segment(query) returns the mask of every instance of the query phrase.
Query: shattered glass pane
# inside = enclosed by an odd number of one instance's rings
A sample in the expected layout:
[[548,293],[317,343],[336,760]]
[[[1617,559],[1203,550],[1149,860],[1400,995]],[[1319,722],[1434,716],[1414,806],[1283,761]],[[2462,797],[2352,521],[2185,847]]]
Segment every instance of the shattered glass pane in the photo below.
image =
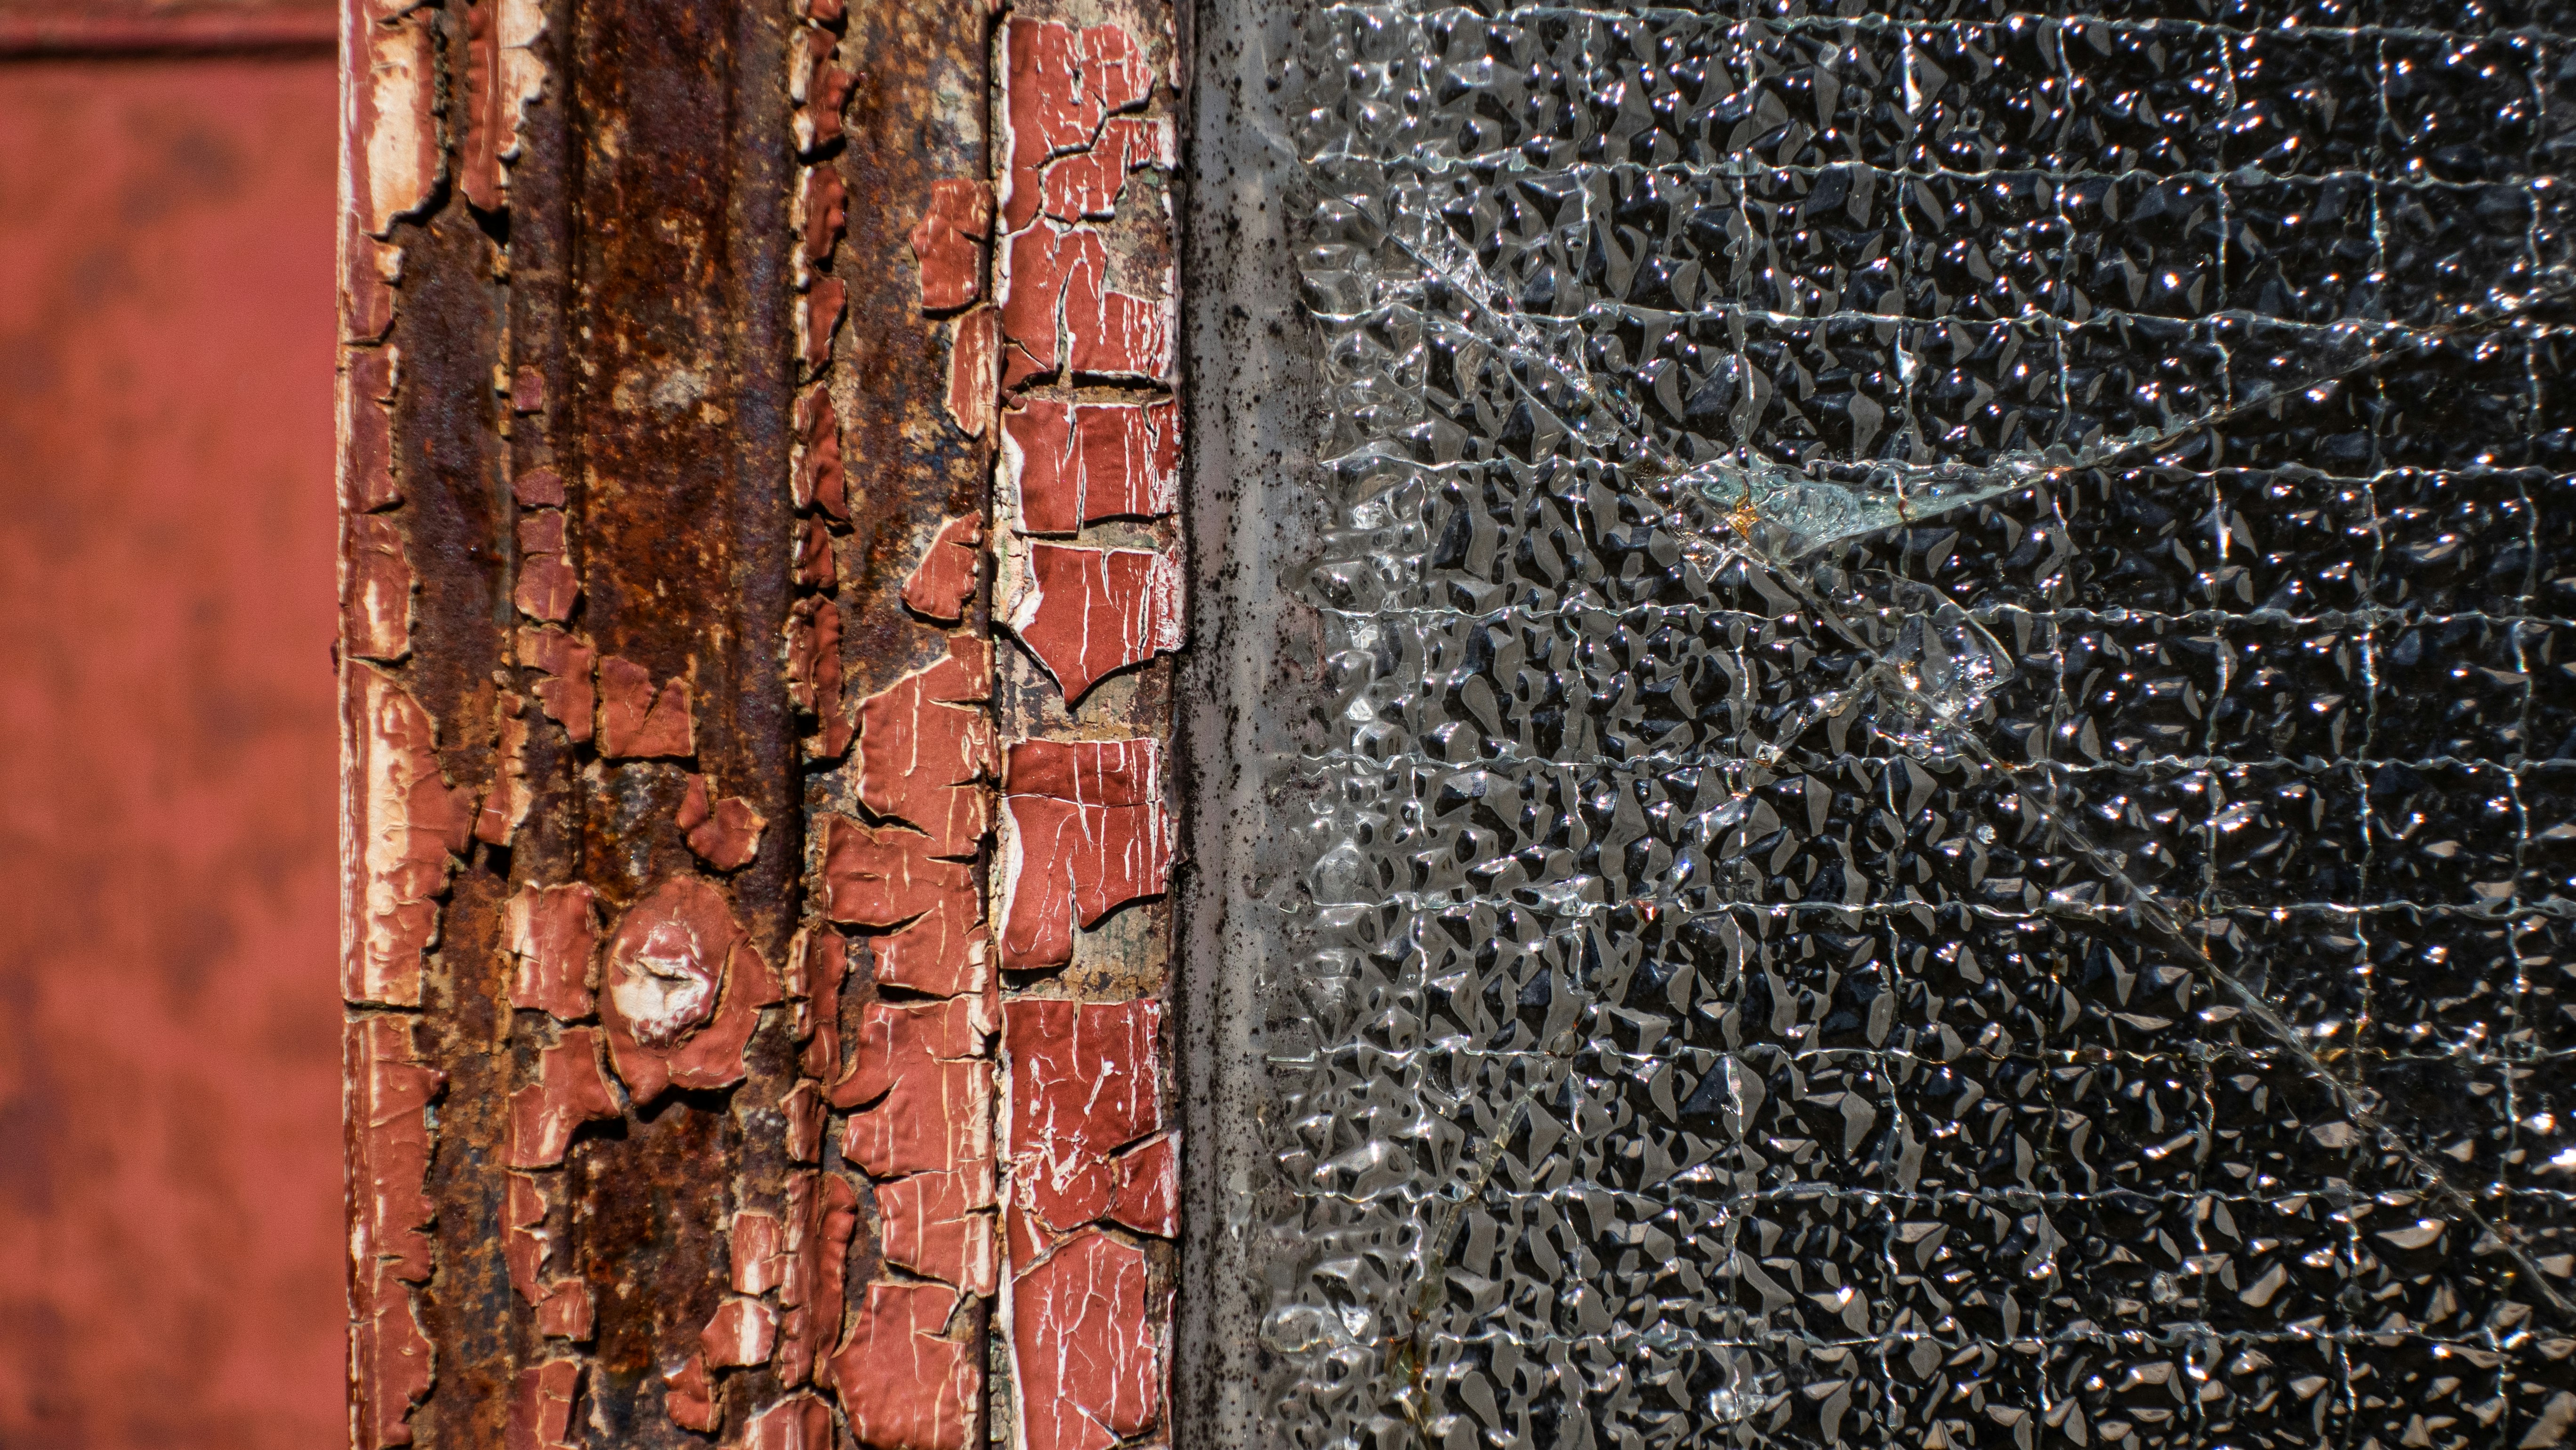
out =
[[1276,1162],[1292,1203],[1263,1331],[1276,1437],[1309,1450],[1413,1446],[2558,1446],[2576,1432],[2576,459],[2566,358],[2575,278],[2576,12],[2479,3],[2119,3],[2050,18],[1969,0],[1894,9],[1457,9],[1305,2],[1299,122],[1283,140],[1313,193],[1302,280],[1327,363],[1329,545],[1301,590],[1326,621],[1337,744],[1299,767],[1312,940],[1270,1015]]

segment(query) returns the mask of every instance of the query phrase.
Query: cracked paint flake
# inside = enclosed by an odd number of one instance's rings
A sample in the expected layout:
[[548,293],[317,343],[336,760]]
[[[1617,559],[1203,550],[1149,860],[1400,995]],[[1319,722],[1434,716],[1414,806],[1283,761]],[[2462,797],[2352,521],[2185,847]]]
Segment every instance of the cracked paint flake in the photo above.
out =
[[997,1258],[994,1206],[994,1175],[989,1171],[966,1170],[917,1174],[877,1185],[882,1251],[888,1264],[984,1297],[994,1292]]
[[513,1009],[542,1010],[566,1023],[590,1017],[594,1009],[594,956],[598,939],[597,896],[587,884],[524,885],[506,903],[503,916],[503,946],[514,961],[509,1000]]
[[391,414],[382,401],[392,396],[397,360],[393,346],[371,348],[344,350],[338,379],[341,459],[339,472],[342,506],[345,513],[360,514],[390,508],[403,501],[393,462]]
[[433,1371],[433,1347],[422,1330],[411,1291],[392,1276],[391,1265],[377,1264],[372,1271],[360,1266],[352,1329],[353,1397],[360,1409],[355,1424],[360,1450],[413,1444],[410,1411],[429,1393]]
[[869,1002],[864,1009],[850,1071],[834,1087],[834,1107],[849,1108],[876,1101],[902,1086],[906,1076],[932,1061],[983,1059],[992,1030],[989,1006],[976,998],[958,998],[928,1003]]
[[1118,906],[1164,892],[1168,885],[1173,828],[1161,790],[1159,742],[1151,737],[1108,741],[1066,742],[1038,740],[1015,742],[1008,749],[1004,800],[1011,827],[1005,834],[1001,894],[1006,903],[1000,949],[1004,969],[1054,967],[1070,962],[1074,927],[1090,927]]
[[857,77],[831,60],[836,41],[830,33],[801,26],[791,34],[789,49],[790,97],[796,106],[791,124],[799,157],[810,157],[844,135],[841,113],[849,99]]
[[721,1304],[701,1334],[702,1353],[708,1367],[742,1367],[767,1363],[776,1344],[778,1327],[775,1309],[756,1299],[731,1299]]
[[1034,1267],[1015,1266],[1008,1290],[1011,1350],[1025,1450],[1100,1450],[1153,1428],[1160,1416],[1159,1318],[1149,1301],[1147,1261],[1143,1251],[1092,1228],[1073,1234]]
[[671,1084],[693,1090],[728,1087],[744,1078],[743,1052],[761,1008],[783,999],[778,983],[719,888],[695,876],[674,876],[653,887],[626,910],[608,944],[598,999],[614,1070],[638,1105],[651,1103]]
[[564,483],[558,470],[552,467],[540,466],[520,471],[512,480],[513,497],[524,508],[564,508],[567,496]]
[[410,653],[415,576],[401,533],[390,518],[380,515],[360,515],[350,518],[343,559],[342,648],[351,657],[386,662],[398,661]]
[[734,871],[754,859],[767,823],[746,798],[733,796],[712,799],[706,776],[692,773],[686,779],[682,801],[674,818],[689,847],[707,866],[719,871]]
[[595,652],[587,642],[557,627],[521,627],[517,631],[516,648],[521,664],[543,676],[530,686],[546,716],[565,727],[569,741],[580,743],[592,739],[596,697],[592,680]]
[[548,1224],[548,1215],[556,1209],[546,1195],[545,1181],[522,1172],[509,1175],[503,1222],[504,1261],[513,1289],[535,1309],[539,1337],[586,1341],[591,1337],[595,1312],[590,1287],[577,1278],[546,1275],[546,1271],[557,1237]]
[[987,641],[959,634],[950,638],[950,654],[935,665],[910,674],[861,702],[859,710],[857,791],[861,804],[876,815],[914,827],[928,836],[932,856],[970,857],[979,849],[989,825],[989,796],[977,783],[989,779],[995,768],[993,732],[989,714],[976,706],[990,698],[991,654]]
[[872,939],[877,984],[944,997],[986,993],[993,987],[987,928],[981,894],[969,890],[942,895],[926,912],[896,932]]
[[1176,315],[1169,275],[1159,275],[1156,294],[1141,296],[1111,289],[1107,279],[1108,255],[1102,237],[1087,227],[1064,229],[1042,222],[1010,236],[1000,272],[999,307],[1004,344],[1001,385],[1007,391],[1068,370],[1077,377],[1162,382],[1171,380]]
[[808,517],[799,526],[791,581],[801,590],[830,591],[837,586],[837,564],[828,527],[821,518]]
[[980,1346],[947,1336],[960,1302],[958,1291],[946,1285],[878,1281],[869,1283],[847,1337],[830,1362],[830,1378],[857,1439],[877,1450],[965,1450],[983,1382]]
[[809,1165],[819,1163],[829,1111],[818,1083],[801,1082],[782,1100],[780,1111],[785,1121],[785,1143],[790,1162]]
[[1041,185],[1042,212],[1048,218],[1065,223],[1110,218],[1128,175],[1149,168],[1171,169],[1175,162],[1174,133],[1169,121],[1158,118],[1120,118],[1105,122],[1096,143],[1084,151],[1064,156],[1045,168]]
[[785,1229],[778,1215],[756,1210],[740,1210],[734,1215],[727,1236],[730,1285],[737,1293],[756,1296],[765,1294],[782,1284],[785,1272]]
[[805,168],[795,199],[791,223],[798,231],[795,285],[801,290],[810,285],[814,269],[829,262],[845,229],[847,210],[847,188],[836,169],[827,165]]
[[834,1423],[828,1401],[809,1393],[798,1393],[752,1416],[747,1426],[743,1450],[834,1450]]
[[1127,1166],[1119,1152],[1162,1129],[1161,1006],[1152,999],[1106,1004],[1021,999],[1003,1004],[1002,1057],[1010,1107],[1006,1143],[1010,1162],[1012,1255],[1015,1263],[1031,1263],[1056,1236],[1087,1223],[1117,1217],[1122,1200],[1150,1212],[1152,1161]]
[[667,1390],[664,1400],[666,1414],[674,1424],[682,1428],[709,1434],[716,1432],[721,1422],[721,1411],[712,1394],[703,1353],[692,1353],[687,1359],[663,1372]]
[[465,71],[459,104],[463,112],[459,184],[472,206],[495,213],[506,205],[509,166],[521,153],[519,134],[526,110],[543,95],[546,77],[544,63],[532,48],[546,27],[542,0],[479,0],[466,9]]
[[572,1358],[554,1358],[520,1370],[515,1376],[510,1415],[504,1442],[505,1450],[570,1450],[571,1421],[584,1363]]
[[823,873],[828,917],[842,925],[885,927],[899,926],[934,909],[944,897],[974,890],[970,865],[930,855],[928,837],[905,829],[871,829],[841,815],[825,817]]
[[363,234],[352,216],[343,219],[339,266],[341,340],[348,343],[380,342],[391,328],[403,256],[402,249]]
[[427,1232],[436,1212],[425,1185],[430,1152],[429,1106],[445,1088],[445,1074],[420,1062],[413,1041],[413,1019],[377,1014],[347,1024],[345,1077],[353,1098],[349,1111],[353,1122],[364,1125],[352,1142],[351,1186],[358,1204],[351,1252],[362,1268],[382,1262],[399,1281],[424,1284],[431,1277],[433,1244]]
[[791,467],[792,501],[799,510],[818,509],[833,519],[846,522],[849,518],[839,421],[827,387],[813,387],[801,395],[797,402]]
[[569,619],[580,592],[578,577],[566,554],[566,515],[558,509],[534,509],[522,513],[515,527],[520,557],[513,595],[514,605],[523,613],[539,621],[559,624]]
[[849,940],[826,927],[801,930],[791,943],[785,989],[794,1007],[791,1022],[792,1039],[806,1046],[802,1069],[808,1077],[829,1081],[837,1080],[840,1061],[840,997],[848,969]]
[[992,424],[998,380],[997,371],[1000,348],[1000,322],[996,309],[979,306],[949,321],[949,368],[945,407],[954,424],[969,438],[981,437]]
[[475,812],[471,793],[447,783],[438,764],[434,723],[406,690],[370,665],[348,665],[344,705],[353,715],[344,732],[350,754],[345,777],[358,793],[354,867],[361,877],[346,894],[360,912],[356,930],[344,932],[343,993],[350,1002],[419,1006],[423,953],[437,941],[439,905],[457,856],[467,849]]
[[344,101],[343,192],[365,234],[384,238],[396,220],[416,214],[435,198],[444,176],[444,152],[437,124],[437,37],[429,15],[415,11],[379,21],[363,5],[344,6],[344,52],[358,69],[342,90]]
[[957,624],[974,594],[980,575],[984,515],[979,511],[944,522],[901,592],[906,607],[926,619],[943,624]]
[[1082,403],[1027,397],[1002,412],[1003,473],[1020,502],[1013,529],[1027,534],[1074,534],[1084,525],[1120,518],[1157,518],[1176,509],[1180,435],[1178,402],[1167,398],[1148,402]]
[[1003,230],[1017,233],[1031,224],[1041,206],[1036,180],[1052,159],[1095,147],[1107,116],[1141,107],[1150,99],[1153,79],[1140,46],[1127,30],[1114,24],[1077,29],[1058,22],[1015,17],[1005,23],[1003,38],[1003,93],[1001,150],[1007,157],[1000,197]]
[[785,682],[791,702],[818,722],[805,747],[813,758],[836,759],[846,753],[856,727],[843,703],[843,667],[841,653],[843,618],[839,605],[829,598],[809,595],[794,602],[785,627]]
[[859,1221],[858,1191],[839,1173],[809,1170],[789,1179],[787,1202],[787,1270],[779,1295],[784,1314],[776,1366],[782,1383],[791,1387],[805,1383],[832,1346],[842,1324],[848,1252]]
[[908,237],[918,263],[922,311],[933,313],[951,312],[981,300],[984,268],[983,244],[992,232],[994,203],[990,185],[978,180],[948,179],[933,182],[928,207]]
[[1017,541],[1013,546],[1006,624],[1060,685],[1068,703],[1078,703],[1101,678],[1182,647],[1182,561],[1169,550],[1101,548],[1044,541]]
[[475,840],[507,848],[533,805],[534,793],[529,779],[527,755],[531,739],[531,724],[524,698],[505,690],[495,698],[496,773],[492,785],[486,792],[472,832]]
[[673,676],[657,692],[650,671],[639,663],[611,655],[598,661],[598,739],[601,755],[611,758],[687,758],[695,753],[690,684],[685,676]]
[[798,351],[808,382],[828,367],[831,360],[833,336],[847,311],[847,285],[837,278],[826,276],[814,281],[796,312]]
[[921,1172],[972,1168],[991,1159],[992,1065],[982,1059],[954,1061],[923,1058],[914,1060],[874,1105],[851,1114],[845,1123],[842,1146],[844,1157],[879,1179]]
[[576,1131],[583,1123],[619,1118],[622,1112],[602,1066],[602,1034],[596,1027],[564,1030],[556,1042],[539,1050],[537,1080],[512,1092],[510,1099],[510,1133],[506,1162],[511,1168],[532,1169],[560,1166]]

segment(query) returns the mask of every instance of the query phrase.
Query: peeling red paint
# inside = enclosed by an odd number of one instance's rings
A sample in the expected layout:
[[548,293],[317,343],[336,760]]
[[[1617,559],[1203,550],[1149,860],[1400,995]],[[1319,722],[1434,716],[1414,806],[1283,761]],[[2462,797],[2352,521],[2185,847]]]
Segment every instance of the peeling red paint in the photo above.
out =
[[1158,295],[1141,296],[1112,290],[1107,281],[1108,256],[1102,238],[1086,227],[1067,230],[1042,222],[1009,237],[999,287],[1004,348],[1001,384],[1006,391],[1067,368],[1079,376],[1166,382],[1172,373],[1175,314],[1169,277],[1162,278]]
[[1028,534],[1073,534],[1086,524],[1119,518],[1152,518],[1168,515],[1176,509],[1179,450],[1179,409],[1171,398],[1145,403],[1071,403],[1027,397],[1002,413],[1004,471],[1020,501],[1014,528]]
[[1161,119],[1120,118],[1104,123],[1097,141],[1086,151],[1066,156],[1045,169],[1041,186],[1043,215],[1062,222],[1109,218],[1128,174],[1151,167],[1170,169],[1176,161],[1171,123]]
[[991,425],[998,383],[997,370],[1000,347],[999,314],[991,307],[978,307],[949,322],[950,361],[945,408],[959,429],[969,438],[981,437]]
[[[1027,1264],[1041,1255],[1056,1235],[1111,1216],[1130,1173],[1112,1155],[1161,1128],[1160,1005],[1150,999],[1108,1004],[1021,999],[1003,1005],[1002,1048],[1011,1106],[1007,1141],[1011,1167],[1011,1246],[1014,1263]],[[1140,1182],[1139,1205],[1154,1191],[1150,1182]]]
[[829,531],[822,519],[809,517],[800,525],[792,582],[801,589],[829,591],[836,586],[836,562]]
[[740,1367],[767,1363],[776,1344],[778,1325],[775,1311],[767,1304],[755,1299],[730,1299],[720,1306],[700,1336],[705,1362],[711,1367]]
[[1041,204],[1035,181],[1049,159],[1093,148],[1108,115],[1142,106],[1151,96],[1152,77],[1134,37],[1121,26],[1103,25],[1078,30],[1058,22],[1013,17],[1003,28],[1004,146],[1008,159],[1000,193],[1003,230],[1016,233],[1032,224]]
[[592,680],[595,652],[588,643],[556,627],[533,628],[522,626],[517,633],[517,654],[522,664],[543,676],[530,687],[547,717],[564,726],[569,740],[577,744],[592,739],[596,698]]
[[747,1425],[744,1450],[834,1450],[834,1424],[828,1402],[809,1393],[799,1393],[753,1416]]
[[352,1257],[363,1274],[381,1262],[397,1280],[426,1283],[432,1272],[432,1244],[427,1232],[435,1211],[424,1185],[430,1154],[428,1108],[445,1087],[445,1074],[420,1063],[413,1043],[411,1018],[379,1015],[352,1021],[346,1029],[347,1079],[351,1094],[350,1117],[363,1127],[352,1142],[351,1189],[359,1207],[353,1222]]
[[433,200],[444,177],[444,152],[437,124],[437,39],[429,15],[416,11],[376,20],[365,5],[344,6],[343,46],[354,76],[344,88],[344,193],[362,231],[383,238],[397,219],[415,214]]
[[866,828],[846,817],[835,815],[825,817],[824,883],[829,919],[845,925],[888,927],[899,925],[934,909],[949,894],[972,892],[971,868],[964,863],[931,857],[928,838],[910,830]]
[[1010,1338],[1026,1450],[1101,1450],[1153,1427],[1160,1415],[1157,1317],[1149,1303],[1145,1253],[1096,1230],[1082,1230],[1033,1267],[1016,1271],[1010,1290]]
[[547,1268],[557,1236],[546,1220],[557,1207],[548,1200],[544,1180],[516,1172],[509,1176],[504,1213],[504,1260],[514,1290],[535,1309],[539,1336],[586,1342],[592,1335],[594,1307],[589,1287],[576,1278],[547,1276]]
[[361,794],[352,817],[358,834],[352,866],[364,874],[346,896],[360,905],[361,919],[345,936],[342,989],[348,1001],[405,1006],[420,1004],[421,955],[437,940],[439,904],[456,857],[466,849],[475,813],[470,793],[447,784],[438,764],[434,723],[407,691],[371,666],[350,664],[344,686],[345,706],[354,716],[344,732],[350,754],[346,772],[348,786]]
[[817,1084],[805,1081],[792,1089],[782,1101],[781,1112],[786,1124],[785,1139],[787,1153],[792,1162],[807,1165],[819,1163],[828,1115],[828,1107]]
[[807,1077],[830,1081],[839,1077],[839,998],[848,970],[848,941],[842,935],[826,928],[812,928],[799,932],[790,947],[790,966],[783,986],[794,1005],[791,1036],[806,1047],[802,1069]]
[[1007,970],[1057,966],[1070,962],[1074,926],[1091,926],[1119,905],[1163,892],[1168,884],[1173,828],[1161,791],[1158,742],[1152,738],[1091,742],[1023,741],[1009,746],[1004,803],[1012,822],[1002,865],[1004,912],[1000,962]]
[[822,371],[831,361],[832,336],[847,310],[847,286],[837,278],[821,277],[813,283],[797,312],[798,351],[808,379]]
[[[398,505],[402,497],[392,464],[390,412],[381,404],[394,395],[399,350],[390,346],[342,351],[338,381],[342,444],[341,488],[344,511],[361,514]],[[387,292],[385,306],[390,326],[391,292]]]
[[523,508],[561,508],[565,506],[567,495],[560,473],[555,468],[541,466],[522,471],[513,477],[513,497]]
[[369,343],[381,340],[391,328],[395,306],[394,288],[400,279],[403,250],[362,233],[353,218],[344,219],[338,261],[341,337],[344,342]]
[[918,1172],[960,1170],[990,1174],[992,1159],[991,1110],[993,1083],[991,1064],[982,1055],[986,1030],[983,1003],[967,997],[915,1008],[870,1004],[850,1073],[829,1095],[835,1106],[874,1104],[848,1118],[843,1154],[878,1180]]
[[876,1186],[882,1225],[882,1251],[888,1264],[987,1297],[994,1291],[997,1259],[992,1172],[972,1170],[918,1174]]
[[478,0],[466,10],[467,39],[462,93],[456,100],[463,112],[459,186],[473,205],[487,212],[500,210],[506,203],[508,162],[516,160],[520,151],[518,135],[524,112],[544,93],[544,65],[531,49],[546,25],[540,0]]
[[720,1427],[721,1413],[712,1396],[703,1354],[692,1354],[679,1365],[663,1372],[668,1391],[665,1396],[665,1410],[672,1422],[682,1428],[712,1434]]
[[815,387],[801,395],[796,406],[796,431],[791,471],[793,504],[799,509],[818,509],[835,520],[849,520],[839,422],[827,388]]
[[858,1226],[859,1202],[855,1188],[839,1173],[806,1171],[789,1179],[787,1202],[787,1270],[779,1298],[785,1313],[776,1366],[782,1383],[792,1387],[806,1382],[841,1328],[849,1246]]
[[593,1013],[593,960],[598,938],[595,892],[583,883],[549,886],[525,885],[509,900],[503,912],[504,944],[515,962],[509,998],[512,1008],[544,1011],[564,1022],[585,1019]]
[[828,32],[799,27],[790,40],[790,95],[796,106],[792,126],[799,155],[810,156],[843,136],[842,112],[856,81],[853,74],[830,60],[835,41]]
[[796,196],[793,222],[799,234],[797,286],[802,287],[809,283],[811,270],[829,262],[844,231],[847,211],[846,187],[836,170],[828,166],[806,168]]
[[1180,647],[1182,636],[1180,559],[1168,551],[1102,548],[1030,540],[1014,549],[1018,567],[1012,574],[1007,624],[1061,686],[1068,703],[1078,702],[1102,677]]
[[515,1377],[511,1413],[504,1443],[506,1450],[569,1450],[572,1414],[583,1367],[580,1360],[558,1357],[521,1370]]
[[710,800],[710,789],[705,776],[693,773],[687,777],[682,801],[675,820],[692,852],[713,869],[731,872],[755,858],[766,821],[743,797],[731,796]]
[[674,676],[657,693],[650,673],[643,665],[614,655],[598,661],[599,708],[597,733],[601,755],[613,758],[684,758],[694,754],[694,728],[688,679]]
[[383,515],[357,515],[348,521],[342,603],[342,642],[344,651],[352,657],[389,662],[409,654],[415,576],[398,529]]
[[393,1277],[391,1266],[379,1264],[371,1271],[363,1266],[357,1268],[358,1284],[353,1294],[352,1357],[356,1439],[361,1450],[413,1444],[409,1413],[428,1393],[432,1380],[432,1347],[421,1328],[410,1291]]
[[904,1004],[875,1001],[866,1005],[849,1073],[831,1085],[833,1106],[845,1109],[878,1100],[903,1087],[907,1076],[921,1072],[925,1063],[984,1058],[992,1026],[988,1007],[976,998],[957,998],[932,1003]]
[[744,1079],[743,1053],[761,1007],[782,1000],[778,984],[721,892],[705,880],[681,875],[661,882],[626,910],[609,942],[599,1001],[615,1072],[639,1105],[652,1102],[671,1084],[693,1089],[724,1088]]
[[970,305],[982,299],[983,241],[990,236],[995,208],[989,185],[977,180],[951,179],[934,182],[928,208],[908,238],[919,264],[921,306],[925,312],[947,312]]
[[945,1285],[872,1281],[844,1343],[831,1360],[831,1378],[857,1439],[877,1450],[965,1450],[981,1389],[981,1354],[978,1345],[945,1336],[959,1303],[958,1291]]
[[942,997],[985,993],[993,987],[989,958],[989,934],[984,921],[981,895],[972,891],[957,891],[941,897],[930,910],[899,931],[874,939],[876,983]]
[[542,412],[545,407],[545,387],[543,374],[533,366],[523,365],[513,371],[508,391],[511,410],[518,415],[530,415]]
[[952,653],[936,665],[906,676],[860,704],[857,789],[862,804],[877,815],[915,827],[927,835],[932,856],[970,857],[978,851],[989,825],[989,798],[976,784],[994,773],[993,738],[989,716],[975,705],[990,698],[990,649],[981,640],[952,636]]
[[1178,1233],[1178,1136],[1165,1133],[1115,1158],[1117,1181],[1105,1217],[1141,1233],[1170,1239]]
[[564,1030],[557,1042],[539,1050],[537,1081],[512,1092],[510,1100],[510,1141],[506,1161],[509,1167],[524,1169],[560,1166],[575,1132],[582,1123],[617,1118],[622,1114],[601,1064],[601,1032],[594,1027]]
[[734,1215],[728,1237],[729,1283],[737,1293],[756,1296],[765,1294],[783,1283],[785,1272],[785,1227],[775,1214],[744,1209]]
[[529,781],[527,755],[532,730],[526,702],[519,694],[503,691],[495,699],[496,739],[496,774],[491,788],[486,793],[472,833],[476,840],[507,848],[533,803],[533,789]]
[[513,599],[518,610],[540,621],[560,623],[568,619],[579,596],[579,581],[566,555],[565,513],[555,509],[534,509],[521,514],[516,529],[520,557]]
[[946,521],[903,588],[905,607],[930,620],[949,625],[958,622],[974,595],[980,572],[983,517],[981,511]]
[[795,601],[785,630],[785,678],[791,702],[817,721],[817,729],[808,737],[807,750],[815,758],[836,759],[847,751],[855,726],[843,705],[843,668],[841,656],[842,616],[838,603],[826,597],[808,596]]

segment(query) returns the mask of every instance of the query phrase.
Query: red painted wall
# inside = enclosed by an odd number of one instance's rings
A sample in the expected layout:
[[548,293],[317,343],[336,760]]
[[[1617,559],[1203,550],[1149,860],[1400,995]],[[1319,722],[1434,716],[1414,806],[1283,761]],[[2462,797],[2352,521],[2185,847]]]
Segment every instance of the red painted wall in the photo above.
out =
[[332,774],[332,359],[333,72],[326,58],[10,60],[0,64],[0,1448],[66,1450],[333,1446],[344,1436]]

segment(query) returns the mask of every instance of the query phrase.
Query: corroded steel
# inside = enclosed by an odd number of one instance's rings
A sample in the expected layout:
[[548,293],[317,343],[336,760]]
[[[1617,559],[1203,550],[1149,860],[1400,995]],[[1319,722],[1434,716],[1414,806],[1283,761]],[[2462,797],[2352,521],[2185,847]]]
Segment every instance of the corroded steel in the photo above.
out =
[[1162,1425],[1176,1153],[1161,1006],[1173,833],[1162,743],[1180,618],[1168,203],[1173,61],[1167,11],[1057,19],[915,3],[848,13],[834,0],[753,13],[666,4],[485,0],[447,11],[357,1],[347,12],[343,409],[348,991],[351,1007],[355,1432],[361,1445],[737,1444],[823,1450],[835,1425],[885,1450],[960,1450],[981,1437],[1093,1450]]

